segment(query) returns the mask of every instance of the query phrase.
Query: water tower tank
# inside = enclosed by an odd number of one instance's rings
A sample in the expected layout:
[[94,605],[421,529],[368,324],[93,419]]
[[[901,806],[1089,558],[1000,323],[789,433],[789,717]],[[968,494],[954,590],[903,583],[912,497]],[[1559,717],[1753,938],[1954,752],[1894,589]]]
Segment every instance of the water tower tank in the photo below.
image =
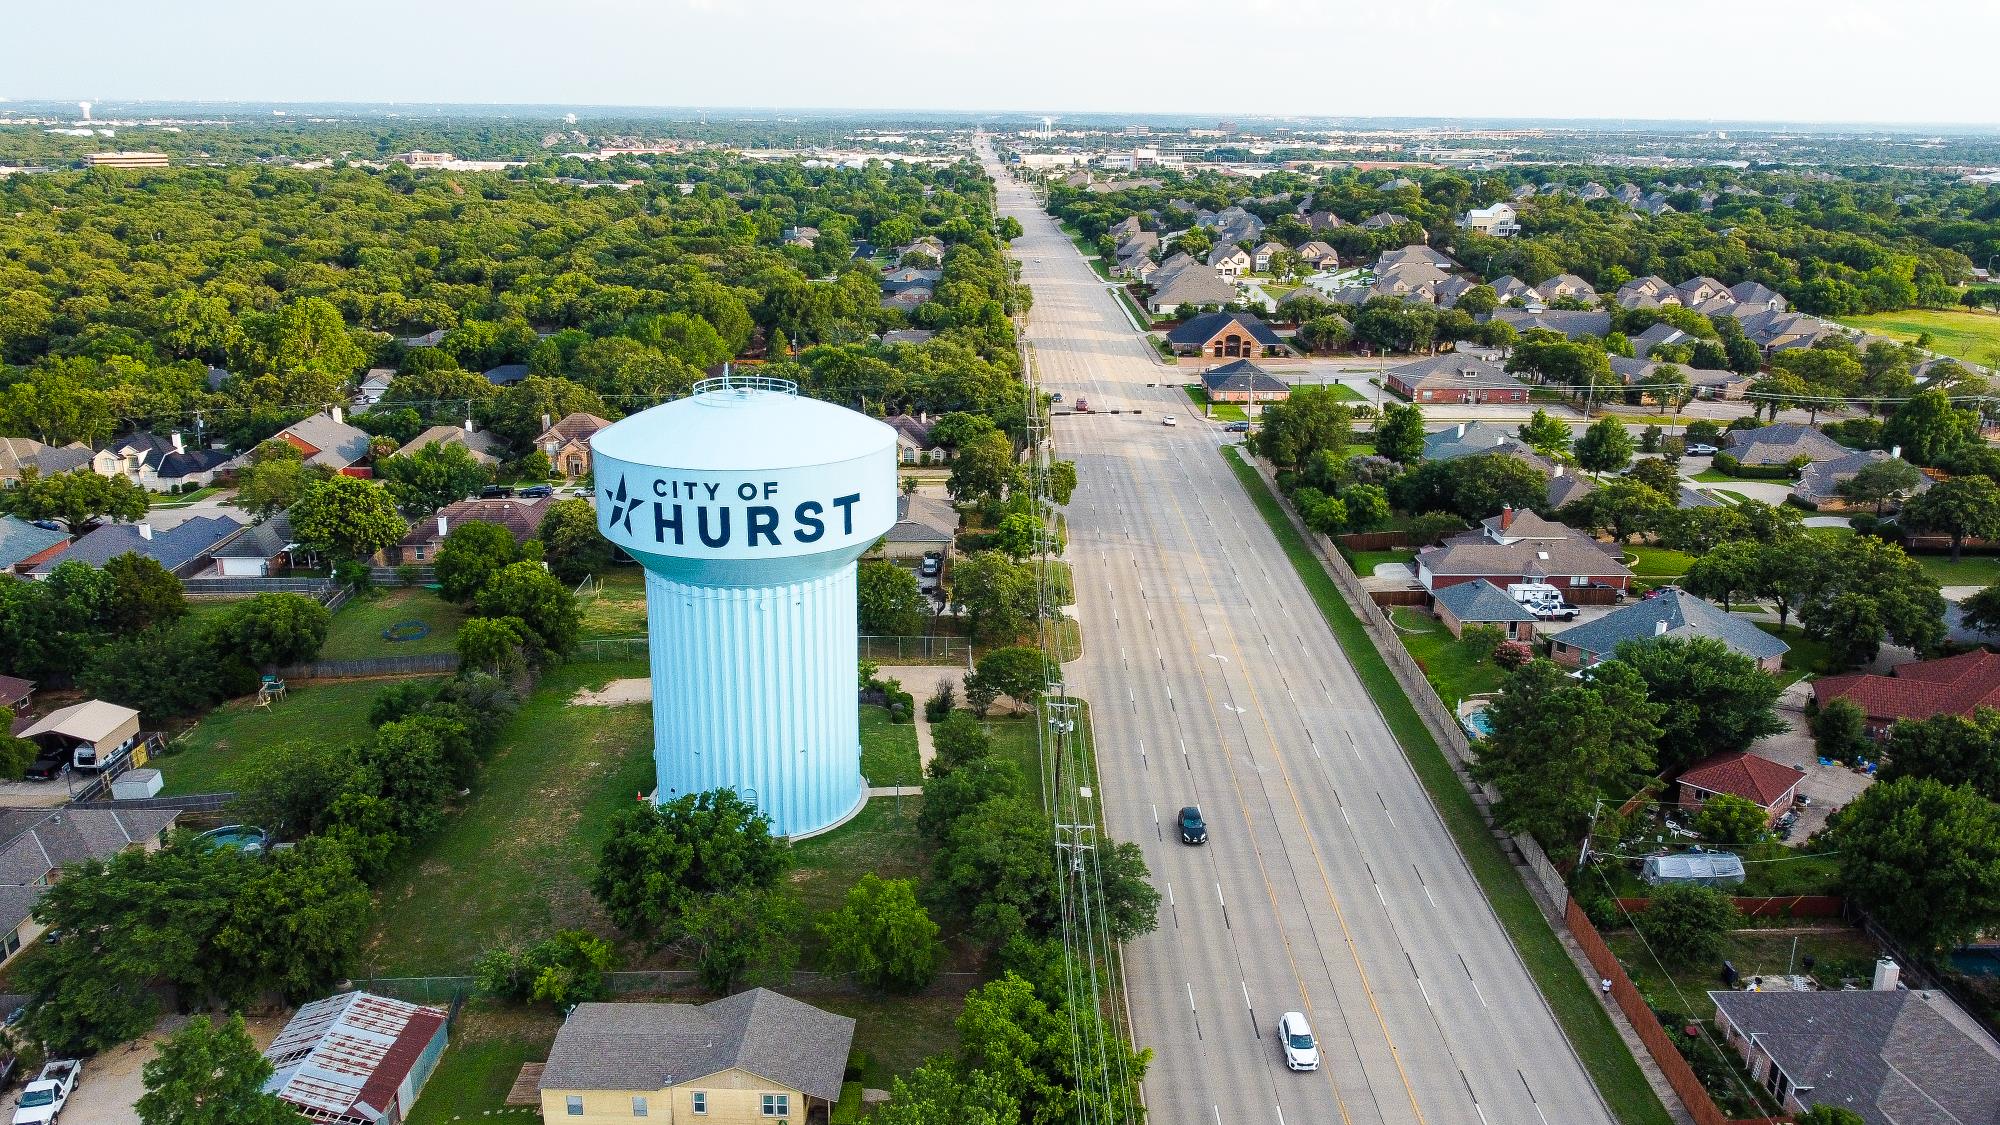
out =
[[897,521],[895,430],[844,407],[797,396],[795,383],[736,375],[697,383],[694,395],[644,411],[601,430],[591,441],[600,531],[639,561],[646,571],[658,802],[717,788],[733,788],[769,818],[774,833],[792,837],[821,830],[851,815],[862,803],[857,698],[856,560]]

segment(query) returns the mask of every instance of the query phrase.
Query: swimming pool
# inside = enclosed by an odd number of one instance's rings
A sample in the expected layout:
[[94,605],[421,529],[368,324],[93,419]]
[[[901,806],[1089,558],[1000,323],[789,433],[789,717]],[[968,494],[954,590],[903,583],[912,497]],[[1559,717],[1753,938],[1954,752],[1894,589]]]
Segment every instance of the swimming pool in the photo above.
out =
[[267,843],[267,833],[259,827],[239,825],[229,825],[203,833],[199,838],[203,842],[222,848],[232,848],[253,856],[264,853]]
[[1483,707],[1463,717],[1461,721],[1462,725],[1470,736],[1477,740],[1491,735],[1491,721],[1487,710]]

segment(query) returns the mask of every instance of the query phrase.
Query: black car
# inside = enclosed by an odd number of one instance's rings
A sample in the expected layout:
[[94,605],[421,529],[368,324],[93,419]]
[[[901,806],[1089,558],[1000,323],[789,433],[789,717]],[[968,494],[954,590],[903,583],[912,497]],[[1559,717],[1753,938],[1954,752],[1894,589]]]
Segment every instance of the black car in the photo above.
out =
[[515,494],[515,490],[512,486],[498,485],[485,485],[479,491],[479,499],[512,498]]
[[72,754],[68,749],[43,749],[27,768],[24,776],[34,780],[51,780],[58,777],[70,766]]
[[1182,843],[1190,845],[1200,845],[1207,841],[1208,831],[1200,810],[1197,806],[1188,806],[1180,810],[1179,819],[1179,830]]
[[544,498],[552,496],[552,487],[546,484],[529,486],[519,489],[517,495],[522,498]]

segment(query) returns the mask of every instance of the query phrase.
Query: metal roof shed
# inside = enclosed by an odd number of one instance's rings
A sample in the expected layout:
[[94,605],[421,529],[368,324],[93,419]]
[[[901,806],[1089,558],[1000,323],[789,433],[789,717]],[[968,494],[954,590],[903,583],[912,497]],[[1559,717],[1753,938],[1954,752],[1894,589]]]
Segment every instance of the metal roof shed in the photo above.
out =
[[1696,852],[1661,856],[1648,856],[1644,862],[1642,877],[1646,883],[1653,885],[1694,884],[1706,886],[1738,885],[1744,881],[1745,871],[1741,858],[1731,853]]

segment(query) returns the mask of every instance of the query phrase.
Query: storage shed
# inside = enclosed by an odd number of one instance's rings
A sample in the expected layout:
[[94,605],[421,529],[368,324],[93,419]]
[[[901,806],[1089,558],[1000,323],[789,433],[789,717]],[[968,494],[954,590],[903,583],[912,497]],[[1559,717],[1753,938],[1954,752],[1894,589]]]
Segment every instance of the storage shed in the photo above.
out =
[[1694,884],[1706,886],[1738,885],[1744,881],[1745,869],[1740,857],[1731,853],[1707,852],[1692,852],[1679,854],[1647,857],[1643,864],[1642,879],[1650,885]]

